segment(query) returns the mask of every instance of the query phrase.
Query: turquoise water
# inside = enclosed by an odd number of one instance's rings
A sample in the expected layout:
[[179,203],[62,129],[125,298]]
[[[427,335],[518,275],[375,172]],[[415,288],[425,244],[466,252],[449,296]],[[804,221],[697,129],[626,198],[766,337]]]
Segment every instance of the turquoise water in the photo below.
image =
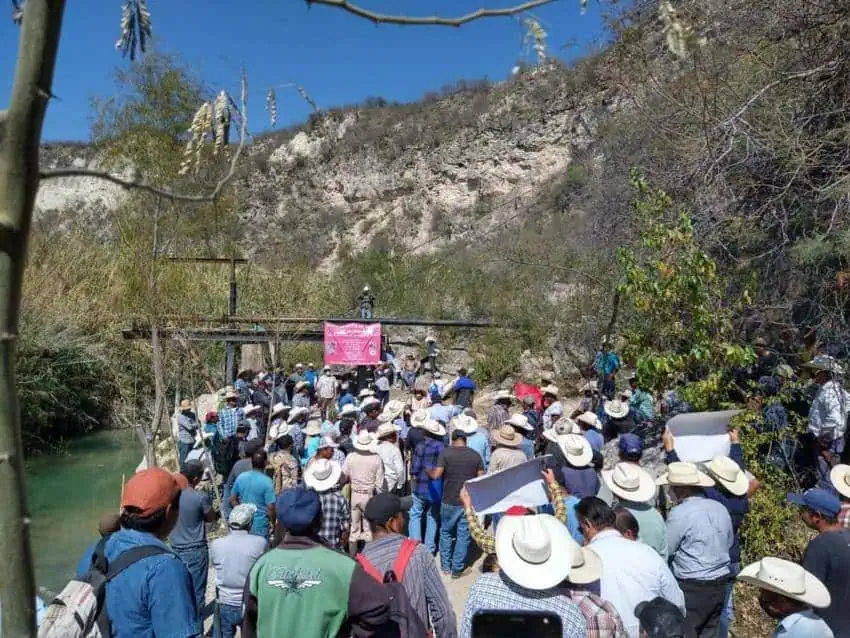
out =
[[70,446],[70,455],[44,455],[27,460],[27,475],[29,502],[32,518],[32,540],[37,584],[56,592],[72,577],[83,551],[98,538],[97,524],[101,514],[118,511],[121,492],[122,474],[130,475],[141,460],[141,447],[134,433],[128,429],[95,433],[73,441]]

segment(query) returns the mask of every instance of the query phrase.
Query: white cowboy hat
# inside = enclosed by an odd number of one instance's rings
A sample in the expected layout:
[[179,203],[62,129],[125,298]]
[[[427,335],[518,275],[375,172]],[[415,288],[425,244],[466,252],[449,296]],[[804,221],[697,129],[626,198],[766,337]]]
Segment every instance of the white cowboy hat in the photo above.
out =
[[551,428],[543,431],[542,436],[546,439],[554,443],[559,443],[559,439],[564,436],[571,434],[577,434],[581,433],[580,427],[568,417],[562,417],[555,422]]
[[494,403],[503,400],[507,400],[512,401],[516,400],[516,397],[506,390],[498,390],[493,397]]
[[301,363],[297,363],[295,366],[296,369],[301,368],[302,368],[305,366]]
[[386,421],[392,421],[402,414],[405,408],[405,404],[401,401],[397,400],[390,400],[384,407],[383,411],[379,417],[379,420]]
[[323,372],[329,372],[331,371],[331,367],[326,365],[326,366],[323,367]]
[[269,432],[269,439],[274,441],[282,437],[291,434],[292,426],[286,423],[280,422],[276,422],[271,425]]
[[306,467],[304,471],[304,481],[307,486],[318,492],[325,491],[334,487],[338,484],[342,471],[340,464],[334,461],[322,458],[314,458]]
[[749,486],[749,480],[738,464],[733,460],[726,456],[717,456],[710,461],[706,466],[706,471],[714,480],[725,488],[731,493],[738,496],[742,496],[747,493]]
[[598,386],[596,381],[589,381],[582,386],[582,392],[592,392],[596,391]]
[[573,547],[573,555],[570,572],[568,578],[570,583],[579,585],[588,584],[598,581],[601,577],[602,573],[602,562],[598,555],[591,549],[587,547],[581,547],[572,537],[568,535]]
[[613,494],[626,501],[636,503],[648,503],[656,496],[657,488],[654,479],[648,472],[636,464],[619,462],[612,470],[603,470],[601,474],[603,481]]
[[737,578],[741,581],[777,593],[815,608],[825,608],[831,604],[831,596],[825,585],[814,575],[796,563],[779,558],[767,556],[755,563],[748,565],[742,569]]
[[318,449],[329,448],[338,449],[339,445],[331,434],[326,434],[321,437]]
[[243,412],[244,415],[247,416],[261,410],[261,406],[249,404],[244,407]]
[[567,527],[553,516],[546,514],[520,516],[506,516],[501,519],[497,528],[495,543],[496,553],[501,571],[511,580],[520,586],[532,590],[549,590],[569,578],[575,550],[575,541],[570,542],[571,538]]
[[368,397],[361,403],[360,407],[360,411],[365,412],[376,407],[380,409],[380,401],[372,397]]
[[804,367],[831,372],[837,374],[843,374],[844,370],[834,357],[822,354],[814,357],[810,362],[803,364]]
[[356,438],[354,438],[352,442],[355,449],[364,452],[373,452],[376,439],[375,439],[374,435],[366,430],[361,430],[358,434]]
[[358,398],[363,399],[367,397],[372,397],[376,394],[373,390],[366,388],[368,389],[361,390],[359,394],[358,393]]
[[710,476],[699,470],[693,463],[685,462],[673,462],[668,465],[668,471],[656,479],[656,485],[707,487],[714,486],[715,482]]
[[610,417],[614,419],[621,419],[627,416],[629,412],[629,405],[619,400],[611,400],[604,403],[604,412]]
[[297,407],[292,409],[287,420],[287,423],[292,423],[297,420],[305,416],[309,416],[310,412],[310,409],[305,407]]
[[550,384],[541,388],[541,392],[544,396],[546,395],[550,395],[556,398],[558,398],[560,392],[558,387],[552,384]]
[[419,428],[424,428],[430,418],[429,411],[427,410],[419,410],[412,414],[411,419],[411,426]]
[[498,429],[492,431],[491,435],[493,440],[496,444],[511,447],[517,447],[521,442],[523,438],[512,426],[505,424]]
[[321,434],[321,425],[318,421],[314,420],[310,420],[306,425],[303,430],[304,434],[308,436],[315,436]]
[[452,419],[451,424],[454,429],[462,431],[468,434],[474,434],[478,428],[477,420],[472,417],[463,414],[457,416]]
[[576,468],[581,468],[590,465],[593,457],[593,452],[589,443],[585,437],[579,434],[568,434],[558,438],[558,444],[570,465]]
[[295,384],[294,388],[295,392],[298,392],[309,387],[310,384],[306,381],[301,381]]
[[277,415],[287,411],[291,410],[291,406],[289,406],[281,402],[275,404],[272,408],[271,413],[271,417],[275,417]]
[[379,425],[375,433],[375,437],[379,440],[383,438],[397,433],[398,431],[395,425],[390,422],[384,422]]
[[833,486],[840,495],[846,498],[850,499],[850,465],[840,464],[831,469],[830,478]]
[[425,342],[428,343],[436,342],[436,338],[431,335],[429,335],[425,338]]
[[433,435],[441,437],[445,436],[446,432],[445,426],[440,422],[436,420],[429,418],[421,428],[427,432]]
[[507,424],[520,428],[526,431],[533,431],[533,427],[530,425],[527,417],[521,414],[514,414],[506,421],[506,425]]
[[221,397],[223,397],[228,394],[234,392],[234,388],[232,385],[228,385],[224,387],[219,389],[216,394]]
[[226,391],[223,397],[225,401],[230,400],[236,399],[238,400],[240,396],[239,393],[232,389]]
[[341,418],[349,416],[355,416],[358,412],[357,407],[352,404],[345,404],[339,412],[337,416]]
[[575,418],[576,422],[584,423],[596,429],[602,429],[602,425],[597,415],[590,411],[586,411],[581,414]]
[[620,393],[620,397],[624,398],[628,400],[632,397],[632,390],[627,388],[621,392]]

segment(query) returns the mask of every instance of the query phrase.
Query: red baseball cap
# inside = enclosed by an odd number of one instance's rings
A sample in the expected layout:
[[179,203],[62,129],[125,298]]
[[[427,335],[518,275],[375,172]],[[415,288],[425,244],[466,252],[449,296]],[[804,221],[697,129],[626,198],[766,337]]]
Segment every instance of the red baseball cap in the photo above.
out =
[[162,468],[155,467],[137,473],[130,478],[125,485],[121,503],[122,508],[135,508],[141,516],[146,517],[166,508],[172,503],[180,491],[178,484],[173,475]]

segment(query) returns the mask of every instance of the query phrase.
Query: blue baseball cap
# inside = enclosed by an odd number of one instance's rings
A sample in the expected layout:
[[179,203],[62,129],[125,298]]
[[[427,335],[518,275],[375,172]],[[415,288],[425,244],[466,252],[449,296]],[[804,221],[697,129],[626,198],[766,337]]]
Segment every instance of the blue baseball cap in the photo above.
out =
[[643,449],[642,441],[639,436],[631,433],[620,434],[619,441],[619,450],[624,454],[631,457],[634,456],[641,456]]
[[786,498],[789,502],[806,508],[819,513],[829,518],[837,518],[840,511],[841,504],[837,495],[827,490],[819,488],[813,488],[801,493],[787,493]]
[[321,505],[318,493],[312,490],[301,487],[287,489],[282,492],[276,502],[276,517],[280,524],[288,531],[296,534],[309,530],[320,513]]

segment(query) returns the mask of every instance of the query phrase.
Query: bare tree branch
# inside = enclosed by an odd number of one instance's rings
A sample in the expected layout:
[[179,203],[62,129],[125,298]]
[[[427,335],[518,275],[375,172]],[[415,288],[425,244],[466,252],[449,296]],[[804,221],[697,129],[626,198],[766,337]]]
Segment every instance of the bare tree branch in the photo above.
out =
[[512,16],[550,3],[557,0],[534,0],[502,9],[482,9],[454,18],[446,18],[438,16],[428,16],[418,17],[398,15],[386,15],[369,10],[345,0],[307,0],[307,5],[318,4],[336,7],[377,24],[418,25],[427,25],[459,27],[467,23],[483,18]]
[[85,168],[68,168],[40,171],[40,180],[68,177],[91,177],[107,181],[128,189],[140,190],[173,201],[178,201],[192,203],[206,203],[216,201],[235,174],[240,157],[243,152],[248,134],[247,95],[247,75],[243,72],[241,84],[240,109],[240,139],[229,165],[228,171],[216,184],[213,190],[209,193],[197,195],[182,193],[168,188],[151,185],[140,178],[132,179],[123,178],[105,171]]

